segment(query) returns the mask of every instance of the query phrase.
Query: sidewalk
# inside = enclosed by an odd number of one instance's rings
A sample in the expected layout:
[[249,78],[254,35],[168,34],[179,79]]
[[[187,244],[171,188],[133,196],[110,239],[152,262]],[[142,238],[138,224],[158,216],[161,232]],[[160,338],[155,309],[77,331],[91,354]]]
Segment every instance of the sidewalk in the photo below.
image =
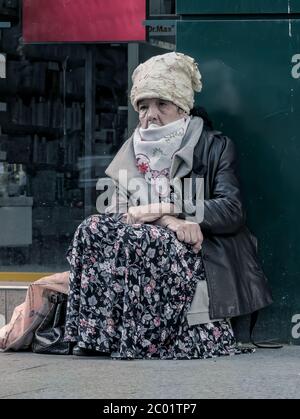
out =
[[0,388],[0,399],[46,399],[50,398],[61,399],[71,398],[76,399],[90,398],[95,399],[140,399],[144,398],[165,399],[208,399],[219,398],[223,399],[240,398],[300,398],[300,346],[286,346],[282,349],[273,350],[265,349],[257,349],[256,353],[206,360],[178,361],[122,361],[105,358],[44,355],[40,355],[26,352],[11,353],[0,353],[0,369],[1,373]]

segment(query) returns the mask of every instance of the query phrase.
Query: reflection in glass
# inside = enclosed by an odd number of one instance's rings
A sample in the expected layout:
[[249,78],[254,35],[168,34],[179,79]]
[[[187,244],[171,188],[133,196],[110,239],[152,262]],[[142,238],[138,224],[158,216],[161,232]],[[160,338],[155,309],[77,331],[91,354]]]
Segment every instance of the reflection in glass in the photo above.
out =
[[149,7],[150,15],[171,15],[175,14],[175,0],[149,0]]

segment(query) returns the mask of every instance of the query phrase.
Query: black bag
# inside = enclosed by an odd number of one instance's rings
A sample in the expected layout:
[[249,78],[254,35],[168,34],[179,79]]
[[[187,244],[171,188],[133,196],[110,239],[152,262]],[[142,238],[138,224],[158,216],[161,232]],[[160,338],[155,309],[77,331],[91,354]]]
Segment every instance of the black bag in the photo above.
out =
[[36,353],[50,354],[67,355],[71,353],[71,342],[64,342],[64,335],[66,314],[67,302],[67,295],[58,292],[49,294],[48,298],[50,303],[50,309],[43,320],[35,331],[32,343],[32,351]]

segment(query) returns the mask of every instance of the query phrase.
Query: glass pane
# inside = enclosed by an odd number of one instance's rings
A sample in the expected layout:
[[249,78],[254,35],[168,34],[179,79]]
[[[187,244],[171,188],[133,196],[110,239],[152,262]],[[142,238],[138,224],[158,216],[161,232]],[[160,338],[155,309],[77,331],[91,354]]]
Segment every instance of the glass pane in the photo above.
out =
[[128,82],[127,59],[127,44],[123,45],[100,45],[96,47],[95,54],[95,113],[93,143],[92,145],[93,155],[86,155],[79,160],[80,174],[80,184],[90,195],[91,203],[91,207],[86,215],[98,212],[96,206],[97,198],[100,192],[96,190],[97,181],[101,178],[106,177],[105,170],[123,143],[127,139],[128,99],[127,94]]
[[149,6],[150,16],[153,15],[171,15],[175,14],[175,0],[149,0]]
[[[17,7],[9,10],[12,28],[1,30],[0,47],[1,54],[0,103],[0,272],[59,272],[69,269],[66,259],[66,252],[76,229],[86,216],[96,212],[97,193],[96,188],[97,179],[104,176],[105,169],[127,137],[127,44],[116,45],[102,44],[96,46],[75,44],[23,45]],[[95,88],[86,92],[89,75]],[[87,60],[88,53],[93,50],[93,64]],[[91,152],[87,151],[87,137],[91,140]],[[86,118],[85,109],[91,110]]]
[[6,78],[0,79],[0,102],[6,106],[6,110],[0,113],[1,136],[0,141],[0,271],[53,272],[68,269],[65,254],[76,227],[84,217],[84,187],[80,186],[78,162],[84,152],[85,69],[85,47],[80,45],[66,45],[30,46],[22,44],[20,24],[14,24],[12,28],[2,31],[1,51],[6,53]]

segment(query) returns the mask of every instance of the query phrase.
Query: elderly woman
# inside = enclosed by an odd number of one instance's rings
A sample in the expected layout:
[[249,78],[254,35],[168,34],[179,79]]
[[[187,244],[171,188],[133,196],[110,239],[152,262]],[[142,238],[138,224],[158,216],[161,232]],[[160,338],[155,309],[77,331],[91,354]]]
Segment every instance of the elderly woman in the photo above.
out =
[[[70,268],[70,282],[65,339],[77,343],[72,352],[77,355],[106,354],[123,359],[139,358],[182,359],[206,358],[239,353],[229,318],[253,312],[273,302],[267,283],[256,256],[255,240],[245,226],[245,218],[236,171],[234,145],[228,138],[206,126],[202,118],[190,115],[194,102],[194,91],[201,91],[201,77],[196,63],[191,57],[173,52],[153,57],[137,67],[132,76],[131,102],[139,115],[139,123],[132,137],[126,141],[105,172],[116,184],[113,203],[105,212],[89,217],[78,227],[68,253]],[[191,180],[191,187],[200,180],[204,194],[203,211],[195,211],[195,206],[189,205],[177,189],[175,179],[182,185],[186,179]],[[201,199],[197,194],[192,201],[199,205]]]

